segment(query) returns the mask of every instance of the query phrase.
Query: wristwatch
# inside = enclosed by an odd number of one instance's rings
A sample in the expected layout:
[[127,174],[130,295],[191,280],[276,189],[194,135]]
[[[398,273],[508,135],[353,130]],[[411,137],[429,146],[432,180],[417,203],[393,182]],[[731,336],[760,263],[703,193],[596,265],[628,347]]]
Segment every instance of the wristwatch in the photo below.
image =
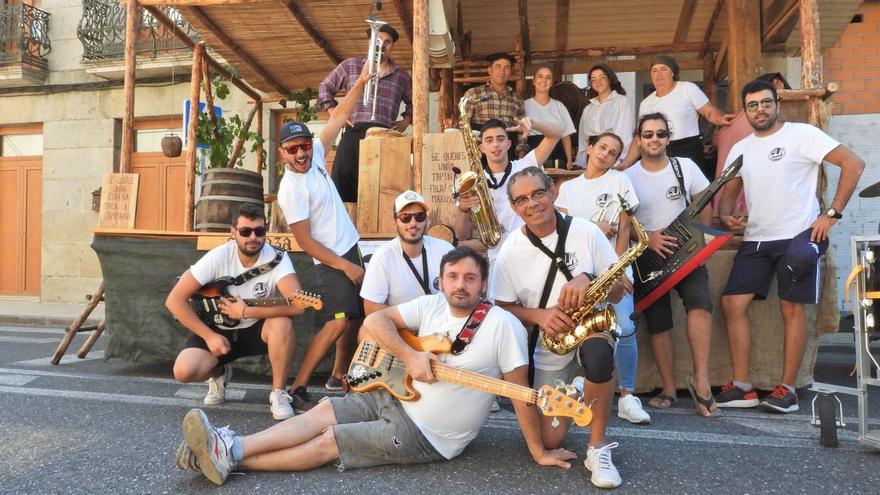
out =
[[825,216],[826,216],[833,219],[841,219],[843,215],[841,215],[843,214],[834,208],[832,207],[827,210],[826,209]]

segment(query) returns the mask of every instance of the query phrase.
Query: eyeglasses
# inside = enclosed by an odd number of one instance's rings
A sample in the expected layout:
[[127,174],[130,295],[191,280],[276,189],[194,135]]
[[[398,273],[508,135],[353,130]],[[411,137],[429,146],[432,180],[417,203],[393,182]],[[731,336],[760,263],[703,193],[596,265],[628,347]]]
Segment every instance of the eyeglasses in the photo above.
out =
[[772,108],[775,104],[776,100],[769,98],[763,99],[759,102],[753,101],[746,104],[746,111],[750,113],[754,113],[758,111],[759,105],[763,109],[768,109]]
[[248,227],[234,228],[241,236],[245,238],[249,238],[252,234],[256,234],[256,237],[264,237],[267,233],[267,228],[264,226],[254,228]]
[[297,153],[301,148],[305,152],[311,151],[312,147],[312,141],[307,141],[297,145],[292,145],[284,147],[283,148],[288,154],[293,155]]
[[427,216],[427,212],[418,212],[416,213],[398,213],[396,217],[400,222],[404,224],[408,224],[413,218],[418,223],[426,222]]
[[548,188],[539,188],[532,192],[531,194],[519,196],[511,199],[511,204],[516,207],[520,207],[526,204],[529,200],[533,200],[538,201],[544,198],[547,194],[549,190]]
[[667,138],[672,134],[667,130],[660,130],[656,131],[644,131],[640,133],[640,137],[644,139],[652,139],[656,135],[658,139],[663,139]]
[[589,82],[592,83],[600,81],[604,79],[608,79],[608,76],[603,74],[597,76],[589,78]]

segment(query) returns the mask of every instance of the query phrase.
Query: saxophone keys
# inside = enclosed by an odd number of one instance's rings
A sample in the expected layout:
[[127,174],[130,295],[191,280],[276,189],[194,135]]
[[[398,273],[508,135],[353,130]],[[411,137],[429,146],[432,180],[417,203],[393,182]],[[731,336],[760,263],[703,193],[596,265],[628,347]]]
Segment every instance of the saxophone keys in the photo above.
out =
[[563,338],[563,342],[565,346],[570,347],[574,346],[575,342],[576,344],[576,339],[574,335],[568,334]]
[[588,334],[587,330],[584,325],[579,325],[575,328],[574,333],[575,335],[580,338],[580,337],[584,337]]

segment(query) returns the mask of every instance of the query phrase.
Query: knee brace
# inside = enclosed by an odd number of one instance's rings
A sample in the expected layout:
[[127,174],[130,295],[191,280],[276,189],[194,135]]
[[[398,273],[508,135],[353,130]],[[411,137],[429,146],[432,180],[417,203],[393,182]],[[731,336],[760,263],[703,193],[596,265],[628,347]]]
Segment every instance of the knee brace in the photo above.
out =
[[613,377],[614,368],[613,347],[605,338],[589,338],[579,347],[578,354],[579,361],[585,370],[586,379],[594,383],[604,383],[609,381]]

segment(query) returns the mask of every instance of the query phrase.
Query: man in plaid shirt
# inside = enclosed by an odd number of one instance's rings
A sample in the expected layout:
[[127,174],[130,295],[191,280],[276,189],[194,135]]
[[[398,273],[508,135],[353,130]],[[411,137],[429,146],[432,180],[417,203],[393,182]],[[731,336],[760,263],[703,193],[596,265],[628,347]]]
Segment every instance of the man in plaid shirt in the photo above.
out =
[[[364,106],[360,100],[350,115],[337,150],[332,169],[331,176],[343,202],[349,203],[357,201],[358,185],[359,142],[366,136],[367,129],[374,127],[393,128],[403,133],[412,121],[412,82],[410,74],[398,66],[390,57],[395,44],[399,38],[397,31],[386,23],[380,28],[378,36],[384,43],[382,64],[379,69],[380,74],[377,95],[375,120],[371,120],[373,102],[371,93],[369,103]],[[331,115],[337,104],[335,97],[337,93],[343,89],[347,92],[353,87],[359,76],[366,61],[366,57],[356,57],[344,60],[320,83],[317,104],[320,109],[329,111]],[[401,103],[406,104],[401,120],[397,121]]]
[[[490,63],[488,70],[489,79],[487,83],[470,89],[465,92],[464,96],[468,97],[466,108],[471,121],[472,129],[476,130],[481,129],[483,124],[490,119],[498,119],[507,127],[516,126],[515,118],[522,118],[525,114],[522,99],[507,83],[515,60],[510,54],[499,52],[487,56],[486,60]],[[508,136],[513,143],[508,152],[510,160],[515,160],[516,145],[520,136],[511,134]]]

